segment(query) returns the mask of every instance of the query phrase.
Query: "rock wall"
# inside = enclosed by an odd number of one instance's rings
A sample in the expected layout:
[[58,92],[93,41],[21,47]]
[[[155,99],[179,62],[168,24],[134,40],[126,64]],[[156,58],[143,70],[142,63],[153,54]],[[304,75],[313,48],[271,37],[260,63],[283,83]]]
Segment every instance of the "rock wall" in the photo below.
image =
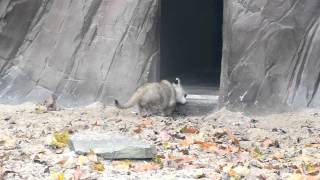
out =
[[221,94],[220,101],[222,106],[225,105],[233,109],[255,112],[279,111],[310,107],[320,107],[320,90],[319,86],[320,78],[320,61],[319,57],[320,53],[320,0],[224,0],[224,32],[223,36],[224,40],[221,83]]
[[[110,103],[115,96],[121,100],[127,99],[137,86],[147,81],[151,63],[159,59],[159,12],[160,0],[89,0],[85,1],[71,0],[0,0],[0,103],[19,103],[25,101],[40,101],[52,93],[57,94],[59,103],[70,106],[87,104],[96,101]],[[224,14],[223,37],[224,41],[222,67],[220,98],[220,105],[243,111],[265,111],[272,110],[280,111],[298,108],[320,106],[320,62],[319,58],[320,46],[320,0],[224,0]]]
[[26,101],[40,101],[52,93],[58,94],[58,100],[61,104],[69,106],[89,104],[95,101],[110,102],[115,97],[121,100],[127,99],[137,86],[147,80],[150,64],[159,57],[159,0],[89,0],[85,1],[71,0],[0,0],[0,71],[1,75],[0,86],[0,103],[18,103]]

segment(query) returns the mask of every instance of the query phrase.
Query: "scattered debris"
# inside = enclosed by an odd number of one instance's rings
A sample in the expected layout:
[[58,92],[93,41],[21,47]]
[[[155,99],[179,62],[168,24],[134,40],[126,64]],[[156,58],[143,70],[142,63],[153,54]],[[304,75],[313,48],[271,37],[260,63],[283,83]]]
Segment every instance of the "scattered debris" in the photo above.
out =
[[320,179],[320,145],[318,116],[311,111],[288,114],[271,115],[264,117],[247,117],[240,113],[234,113],[224,110],[217,112],[205,117],[182,117],[168,118],[155,116],[146,118],[130,113],[116,111],[112,107],[100,108],[93,106],[82,108],[64,109],[47,113],[47,109],[42,106],[35,112],[36,105],[28,104],[29,105],[11,106],[0,105],[0,115],[3,120],[0,125],[3,130],[0,134],[0,179],[51,179],[55,180],[70,179],[74,180],[89,179],[129,179],[133,177],[140,179],[255,179],[263,180],[270,179],[295,179],[299,180]]

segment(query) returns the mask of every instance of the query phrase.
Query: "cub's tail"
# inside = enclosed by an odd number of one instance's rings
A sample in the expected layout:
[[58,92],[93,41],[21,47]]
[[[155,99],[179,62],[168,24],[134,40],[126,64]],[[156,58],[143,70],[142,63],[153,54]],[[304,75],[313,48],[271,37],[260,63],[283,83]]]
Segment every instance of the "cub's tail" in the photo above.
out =
[[118,103],[120,102],[116,99],[114,101],[115,106],[118,108],[122,109],[126,109],[132,107],[136,104],[137,104],[139,100],[143,94],[144,93],[143,89],[138,89],[125,104]]

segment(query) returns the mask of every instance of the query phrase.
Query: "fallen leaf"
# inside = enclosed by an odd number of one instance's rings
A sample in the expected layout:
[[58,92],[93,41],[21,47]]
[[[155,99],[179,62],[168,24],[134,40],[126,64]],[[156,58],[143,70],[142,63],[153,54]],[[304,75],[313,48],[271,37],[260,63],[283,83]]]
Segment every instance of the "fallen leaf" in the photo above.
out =
[[134,171],[138,172],[149,171],[154,170],[160,168],[159,164],[157,164],[153,162],[145,162],[147,163],[140,164],[136,164],[133,169]]
[[214,151],[216,151],[218,148],[216,144],[212,143],[203,142],[199,141],[195,141],[194,144],[198,144],[200,147],[201,148],[205,150]]
[[261,146],[265,148],[269,147],[273,145],[273,141],[269,138],[267,138],[263,141]]
[[164,158],[165,160],[165,156],[161,155],[156,155],[153,159],[154,162],[161,165],[164,164],[162,162]]
[[237,172],[235,171],[236,170],[230,169],[228,173],[229,176],[233,177],[238,176]]
[[183,127],[180,131],[182,133],[196,134],[200,132],[199,129],[198,129],[194,127],[188,127],[187,126]]
[[89,158],[85,156],[81,155],[80,155],[77,160],[76,166],[77,165],[81,166],[88,163],[89,162]]
[[236,172],[236,173],[238,176],[245,177],[249,175],[250,173],[250,169],[248,167],[242,166],[238,166],[232,169]]
[[0,134],[0,146],[1,146],[5,147],[3,148],[7,150],[15,148],[16,144],[16,140],[8,135],[4,134]]
[[200,179],[205,178],[207,177],[205,173],[200,173],[202,174],[197,174],[193,176],[195,180],[196,179]]
[[95,152],[91,149],[90,150],[87,156],[88,160],[92,162],[97,162],[98,160],[98,158]]
[[52,171],[51,174],[51,178],[54,180],[64,180],[64,172],[58,172]]
[[234,144],[239,145],[240,143],[238,139],[236,137],[230,130],[226,129],[224,129],[224,130],[232,141],[233,141]]
[[93,165],[93,170],[95,170],[99,172],[103,172],[105,169],[104,165],[99,161],[97,163],[96,161]]
[[170,141],[171,137],[168,133],[167,131],[162,131],[162,133],[161,131],[159,135],[161,139],[164,143],[165,142]]
[[154,125],[153,124],[153,121],[148,119],[144,119],[146,120],[142,120],[139,124],[140,127],[145,127],[143,128],[150,126]]
[[133,163],[132,161],[128,160],[124,160],[122,161],[113,161],[112,163],[113,167],[119,169],[123,169],[127,170],[131,168]]
[[303,176],[300,174],[293,174],[289,175],[286,179],[287,180],[304,180]]
[[55,134],[53,135],[51,144],[56,147],[59,148],[63,148],[67,146],[69,142],[70,138],[69,132],[67,131],[64,131],[60,132],[53,133]]
[[319,167],[318,167],[315,165],[310,163],[306,165],[306,173],[309,175],[315,175],[319,174]]
[[253,148],[255,149],[251,150],[251,156],[255,159],[262,159],[263,157],[263,153],[257,148]]
[[194,139],[189,137],[187,137],[179,143],[181,146],[186,146],[184,147],[189,146],[193,144],[194,144]]
[[41,114],[49,112],[48,111],[47,107],[42,105],[37,105],[35,109],[35,113],[37,114]]
[[319,143],[316,143],[312,144],[306,144],[305,147],[310,147],[319,148],[320,146],[320,144]]
[[82,173],[79,165],[77,165],[75,170],[73,174],[73,179],[71,180],[80,180],[80,179],[82,175]]
[[142,128],[139,126],[137,127],[132,131],[135,132],[136,134],[140,134],[142,132]]

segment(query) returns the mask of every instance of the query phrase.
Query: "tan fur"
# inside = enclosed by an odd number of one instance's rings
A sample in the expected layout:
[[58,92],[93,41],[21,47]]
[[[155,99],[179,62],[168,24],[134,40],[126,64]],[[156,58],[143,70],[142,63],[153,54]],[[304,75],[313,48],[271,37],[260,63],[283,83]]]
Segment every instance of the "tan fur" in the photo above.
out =
[[[185,103],[185,93],[180,84],[180,81],[177,81],[176,84],[170,82],[166,80],[162,80],[161,82],[155,83],[148,83],[138,88],[128,101],[124,104],[120,104],[116,99],[114,104],[119,108],[124,109],[132,107],[137,104],[141,115],[146,116],[154,114],[157,115],[162,115],[164,116],[171,115],[175,109],[177,103]],[[184,97],[177,98],[177,90]],[[177,100],[183,99],[183,102],[177,102]]]

